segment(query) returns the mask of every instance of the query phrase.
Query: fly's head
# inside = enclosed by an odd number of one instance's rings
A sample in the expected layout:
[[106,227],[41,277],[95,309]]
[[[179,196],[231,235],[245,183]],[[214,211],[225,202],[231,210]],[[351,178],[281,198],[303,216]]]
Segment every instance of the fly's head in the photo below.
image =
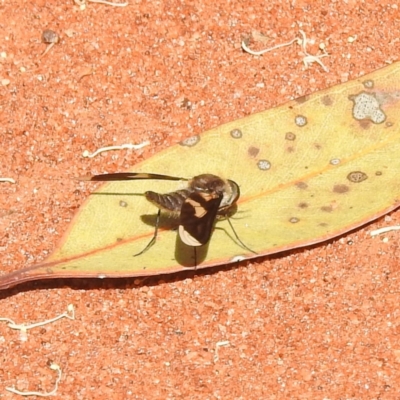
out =
[[214,198],[222,198],[219,208],[222,211],[227,210],[234,205],[240,196],[240,191],[239,187],[237,183],[231,180],[225,180],[215,175],[211,174],[203,174],[195,177],[190,181],[189,186],[192,190],[202,193],[206,193]]

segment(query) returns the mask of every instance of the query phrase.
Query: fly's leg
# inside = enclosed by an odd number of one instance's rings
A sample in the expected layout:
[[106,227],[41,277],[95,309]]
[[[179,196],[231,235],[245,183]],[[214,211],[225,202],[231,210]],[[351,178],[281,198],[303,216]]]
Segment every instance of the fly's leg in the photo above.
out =
[[257,253],[244,244],[241,239],[240,239],[233,226],[231,222],[229,217],[226,217],[227,220],[236,238],[242,247],[246,249],[254,254],[258,254]]
[[148,250],[155,244],[158,232],[159,225],[160,219],[161,211],[159,208],[157,215],[154,234],[152,238],[143,250],[138,253],[133,255],[135,257],[140,255],[144,253]]

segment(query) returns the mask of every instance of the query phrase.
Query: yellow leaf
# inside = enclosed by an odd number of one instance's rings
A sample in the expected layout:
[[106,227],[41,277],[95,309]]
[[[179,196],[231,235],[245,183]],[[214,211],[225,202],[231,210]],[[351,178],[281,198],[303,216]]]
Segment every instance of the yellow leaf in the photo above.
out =
[[[279,252],[324,241],[360,226],[398,207],[400,196],[400,103],[400,64],[396,63],[362,78],[290,102],[279,107],[226,124],[184,141],[133,167],[131,171],[165,174],[189,178],[200,174],[209,173],[238,182],[241,193],[236,213],[230,220],[242,242],[258,254],[251,253],[238,243],[226,219],[218,222],[208,245],[197,248],[197,269]],[[157,242],[147,251],[138,257],[132,256],[144,249],[153,235],[157,209],[144,198],[143,193],[148,190],[164,193],[183,188],[188,182],[148,180],[107,183],[91,195],[79,211],[59,247],[43,264],[34,266],[0,278],[0,288],[4,288],[29,280],[60,277],[106,277],[139,276],[173,272],[193,267],[193,248],[182,244],[175,229],[177,221],[166,217],[162,218]]]

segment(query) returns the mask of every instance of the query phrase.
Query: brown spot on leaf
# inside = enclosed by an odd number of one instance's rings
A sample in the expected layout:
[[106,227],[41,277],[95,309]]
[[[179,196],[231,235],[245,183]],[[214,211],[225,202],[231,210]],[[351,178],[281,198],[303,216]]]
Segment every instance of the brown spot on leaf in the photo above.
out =
[[294,185],[298,188],[300,189],[304,189],[303,190],[308,188],[308,185],[304,182],[298,182]]
[[368,177],[364,172],[360,171],[353,171],[347,175],[347,179],[352,182],[355,183],[359,183],[369,178]]
[[253,158],[255,157],[259,154],[260,150],[260,149],[253,146],[250,146],[248,149],[248,155]]
[[291,132],[287,132],[285,135],[285,139],[290,141],[294,141],[296,139],[296,135],[295,134]]
[[289,219],[289,222],[292,223],[298,223],[299,221],[299,219],[297,217],[293,217]]
[[302,96],[300,97],[295,99],[295,100],[298,104],[302,104],[304,103],[308,100],[308,96]]
[[314,147],[318,150],[319,150],[323,147],[318,143],[314,143]]
[[304,209],[308,208],[308,203],[304,202],[302,202],[298,204],[298,207],[302,209]]
[[322,103],[326,106],[331,106],[333,103],[333,101],[329,95],[325,95],[322,99]]
[[380,171],[376,171],[375,174],[377,176],[381,176],[382,174],[382,172]]
[[294,152],[294,147],[290,146],[289,145],[286,149],[286,151],[290,153]]
[[322,211],[327,212],[329,213],[333,211],[333,207],[331,206],[322,206],[321,209]]
[[361,128],[365,130],[369,129],[372,124],[373,123],[369,120],[362,120],[358,122],[360,123],[359,124]]
[[338,184],[333,186],[333,192],[341,194],[348,192],[350,190],[348,186],[343,184]]

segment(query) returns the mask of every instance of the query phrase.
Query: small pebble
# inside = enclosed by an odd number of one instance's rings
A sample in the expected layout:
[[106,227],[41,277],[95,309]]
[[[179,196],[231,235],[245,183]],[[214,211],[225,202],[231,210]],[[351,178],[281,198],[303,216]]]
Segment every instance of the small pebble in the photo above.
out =
[[60,39],[57,33],[52,30],[49,30],[47,29],[43,31],[42,36],[42,42],[50,44],[51,43],[58,43]]

